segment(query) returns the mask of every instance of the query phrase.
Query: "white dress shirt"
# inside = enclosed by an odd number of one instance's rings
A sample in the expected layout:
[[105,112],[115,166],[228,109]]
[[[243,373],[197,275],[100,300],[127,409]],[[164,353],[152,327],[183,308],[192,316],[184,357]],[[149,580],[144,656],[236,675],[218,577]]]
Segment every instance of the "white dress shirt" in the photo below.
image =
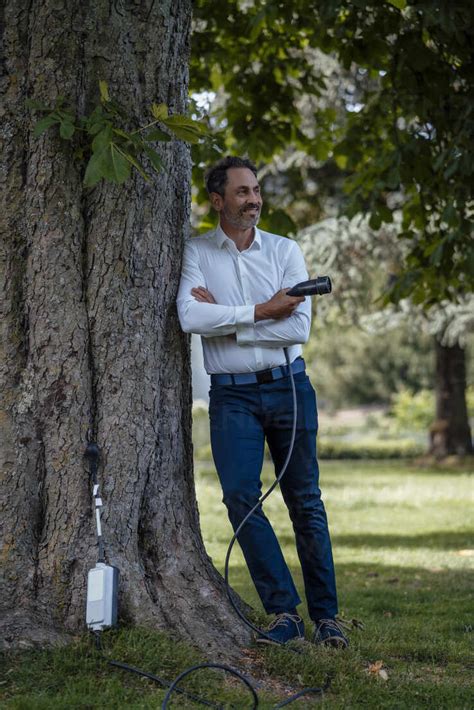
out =
[[[255,322],[255,305],[269,300],[278,290],[290,287],[309,278],[302,253],[295,241],[254,228],[254,240],[246,250],[239,252],[234,243],[219,226],[214,230],[188,240],[185,246],[181,279],[177,300],[179,318],[183,331],[201,334],[205,367],[208,374],[253,372],[286,364],[283,347],[289,347],[290,362],[302,353],[301,343],[305,343],[309,337],[311,317],[311,301],[307,297],[289,317],[276,320],[270,319]],[[199,302],[191,295],[191,288],[204,286],[214,297],[216,304]]]

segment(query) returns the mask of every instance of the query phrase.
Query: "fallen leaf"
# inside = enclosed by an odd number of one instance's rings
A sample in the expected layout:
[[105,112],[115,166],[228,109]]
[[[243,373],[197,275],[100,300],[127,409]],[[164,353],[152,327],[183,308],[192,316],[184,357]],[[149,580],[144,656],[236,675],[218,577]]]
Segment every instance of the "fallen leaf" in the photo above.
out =
[[380,670],[381,670],[383,666],[383,662],[382,660],[378,660],[373,663],[369,663],[368,670],[369,673],[374,674],[378,674]]
[[466,556],[464,557],[470,556],[474,556],[474,549],[464,549],[456,551],[458,552],[455,553],[460,556]]
[[391,618],[393,615],[393,613],[389,611],[384,611],[383,614],[384,617]]
[[387,681],[389,676],[387,670],[383,666],[383,660],[379,660],[369,664],[367,671],[368,673],[382,679],[383,681]]

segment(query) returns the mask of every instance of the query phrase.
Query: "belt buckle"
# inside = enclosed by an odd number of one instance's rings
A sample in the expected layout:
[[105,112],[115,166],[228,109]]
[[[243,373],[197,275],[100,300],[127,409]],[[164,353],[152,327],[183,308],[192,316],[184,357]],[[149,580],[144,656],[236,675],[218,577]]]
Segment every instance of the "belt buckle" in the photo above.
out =
[[257,383],[259,384],[263,384],[273,382],[273,376],[271,368],[263,371],[255,373],[257,379]]

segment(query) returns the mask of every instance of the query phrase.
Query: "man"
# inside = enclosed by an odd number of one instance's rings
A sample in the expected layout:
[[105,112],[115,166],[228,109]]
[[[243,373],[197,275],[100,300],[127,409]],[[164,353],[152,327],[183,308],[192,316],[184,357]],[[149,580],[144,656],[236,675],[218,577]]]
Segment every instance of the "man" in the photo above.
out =
[[[266,438],[278,474],[283,465],[291,440],[293,408],[292,390],[283,347],[288,349],[297,392],[298,414],[296,438],[292,457],[281,482],[281,490],[293,524],[310,617],[315,623],[314,642],[345,647],[349,644],[335,617],[337,613],[336,585],[327,520],[318,485],[319,474],[316,453],[317,412],[314,391],[304,370],[301,344],[307,341],[310,331],[311,305],[309,299],[288,296],[286,292],[295,284],[308,278],[302,253],[294,241],[257,229],[262,203],[255,165],[250,160],[228,156],[207,171],[206,184],[212,206],[219,214],[219,227],[203,236],[190,239],[186,245],[177,304],[182,329],[202,336],[204,364],[211,377],[210,404],[211,446],[230,520],[235,530],[259,498],[262,489],[260,478]],[[304,624],[296,610],[300,600],[274,532],[262,509],[258,508],[244,526],[238,536],[249,570],[266,612],[277,616],[262,641],[280,643],[304,637]]]

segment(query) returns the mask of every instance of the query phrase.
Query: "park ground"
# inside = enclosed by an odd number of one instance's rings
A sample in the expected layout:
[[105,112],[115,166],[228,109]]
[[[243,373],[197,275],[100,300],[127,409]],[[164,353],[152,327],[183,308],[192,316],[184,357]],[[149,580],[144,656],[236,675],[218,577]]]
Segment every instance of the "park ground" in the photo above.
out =
[[[322,461],[321,480],[332,533],[342,617],[352,626],[350,648],[344,652],[303,644],[304,653],[295,653],[282,648],[252,647],[245,652],[242,668],[259,683],[260,707],[269,709],[303,687],[330,684],[323,696],[307,696],[289,707],[338,709],[347,708],[439,709],[468,710],[474,706],[474,590],[473,487],[472,469],[468,464],[423,466],[405,461]],[[97,654],[90,639],[86,635],[66,649],[39,652],[29,650],[8,654],[3,658],[0,685],[0,706],[12,710],[123,708],[144,709],[159,707],[165,694],[154,682],[108,667]],[[145,629],[121,629],[104,635],[105,655],[170,679],[203,656],[168,636]],[[196,464],[197,489],[204,539],[215,565],[222,571],[228,538],[231,534],[212,462],[201,461]],[[250,698],[238,684],[210,671],[190,677],[187,687],[226,707],[251,708]],[[267,501],[266,510],[277,530],[299,589],[303,591],[291,527],[279,491]],[[262,611],[239,551],[234,550],[230,575],[232,585],[255,609],[255,620],[263,621]],[[190,701],[177,698],[170,707],[199,707]],[[272,482],[271,464],[265,463],[265,484]],[[307,622],[309,640],[310,626],[304,605],[300,609]]]

